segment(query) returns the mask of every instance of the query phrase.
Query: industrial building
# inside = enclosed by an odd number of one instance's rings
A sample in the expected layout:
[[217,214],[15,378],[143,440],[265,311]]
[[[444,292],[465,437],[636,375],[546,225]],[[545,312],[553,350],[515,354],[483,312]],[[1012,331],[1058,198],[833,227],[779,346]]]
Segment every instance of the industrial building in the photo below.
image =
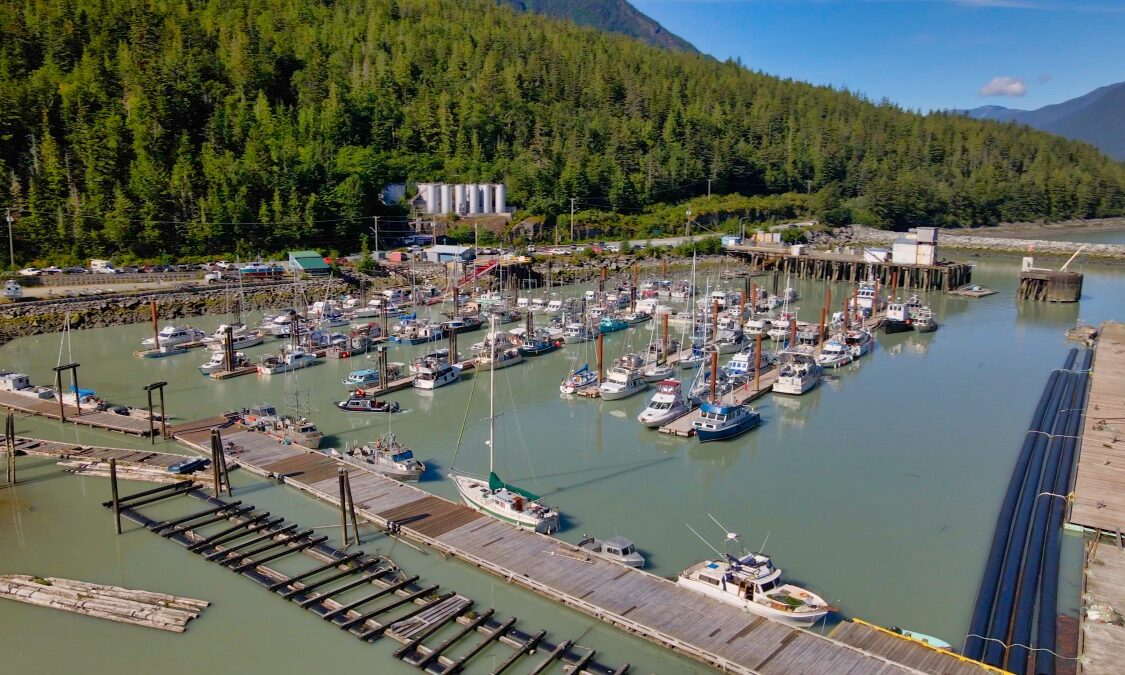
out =
[[925,265],[929,266],[937,263],[937,228],[929,227],[918,227],[904,237],[895,240],[892,249],[892,261],[896,264]]
[[506,186],[502,184],[469,184],[417,183],[418,196],[412,201],[423,214],[450,215],[455,214],[465,216],[507,214]]
[[448,262],[468,262],[475,259],[475,250],[471,247],[451,245],[437,245],[424,249],[425,259],[429,262],[445,263]]
[[289,264],[290,270],[297,274],[302,273],[312,276],[327,276],[330,272],[330,268],[321,254],[315,251],[293,251],[289,253]]

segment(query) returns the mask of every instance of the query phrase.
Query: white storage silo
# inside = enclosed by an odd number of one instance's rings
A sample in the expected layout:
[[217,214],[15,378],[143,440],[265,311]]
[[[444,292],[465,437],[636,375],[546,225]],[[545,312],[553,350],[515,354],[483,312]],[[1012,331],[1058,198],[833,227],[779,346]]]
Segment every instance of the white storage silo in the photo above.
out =
[[424,198],[426,205],[425,212],[429,214],[437,213],[440,209],[440,205],[437,200],[438,198],[438,194],[437,185],[430,183],[424,184]]
[[481,186],[478,184],[467,184],[468,214],[475,215],[480,213],[480,190]]
[[465,197],[465,184],[456,184],[454,187],[454,207],[453,212],[459,214],[463,212]]
[[506,186],[503,184],[497,184],[495,187],[495,213],[506,213]]
[[494,186],[491,184],[481,185],[482,207],[482,213],[487,214],[494,213],[493,204]]
[[452,185],[444,183],[440,185],[440,209],[439,213],[448,214],[454,213],[453,212]]

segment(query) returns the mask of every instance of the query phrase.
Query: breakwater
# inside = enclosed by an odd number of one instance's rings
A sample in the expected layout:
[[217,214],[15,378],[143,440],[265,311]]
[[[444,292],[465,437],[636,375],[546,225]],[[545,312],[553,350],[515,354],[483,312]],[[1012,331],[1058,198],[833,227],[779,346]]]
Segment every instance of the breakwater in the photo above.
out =
[[[939,248],[990,254],[1051,256],[1070,256],[1083,247],[1081,256],[1104,261],[1125,261],[1125,244],[1102,244],[1049,240],[967,235],[955,230],[942,229],[940,233]],[[817,243],[828,243],[838,246],[851,246],[862,245],[887,247],[897,238],[903,237],[904,233],[888,231],[853,225],[834,230],[829,237],[817,237]]]

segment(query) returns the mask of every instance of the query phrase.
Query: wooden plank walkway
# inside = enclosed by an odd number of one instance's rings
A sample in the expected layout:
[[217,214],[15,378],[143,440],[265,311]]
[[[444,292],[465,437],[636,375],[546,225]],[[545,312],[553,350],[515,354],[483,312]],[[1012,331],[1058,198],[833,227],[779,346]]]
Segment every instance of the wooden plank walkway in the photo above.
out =
[[[728,672],[743,673],[799,672],[804,673],[908,673],[916,670],[859,648],[752,614],[686,589],[662,577],[597,558],[588,559],[573,545],[503,523],[404,483],[349,467],[353,497],[360,517],[470,563],[518,585]],[[248,471],[283,481],[333,504],[338,504],[337,468],[346,465],[321,453],[285,443],[229,423],[222,431],[224,445],[233,444],[232,458]],[[178,440],[203,452],[209,449],[209,427],[223,417],[174,427],[172,433]]]
[[1125,642],[1125,626],[1091,621],[1086,618],[1086,609],[1093,605],[1108,605],[1118,612],[1125,612],[1125,551],[1107,539],[1086,543],[1087,548],[1082,597],[1084,606],[1080,619],[1079,653],[1078,672],[1093,675],[1116,675],[1122,672],[1122,646]]
[[1095,354],[1082,434],[1078,464],[1069,519],[1071,524],[1110,533],[1125,532],[1125,323],[1105,323],[1101,327]]
[[61,459],[70,459],[94,462],[107,462],[111,459],[116,459],[119,464],[133,464],[166,469],[173,464],[188,458],[188,456],[154,451],[104,447],[53,441],[17,436],[15,444],[15,452],[33,456],[43,456]]
[[933,647],[915,639],[907,637],[857,619],[839,623],[829,635],[834,639],[883,656],[921,671],[951,675],[981,675],[986,673],[1001,674],[1007,672],[974,660],[966,658],[954,652]]
[[[121,415],[109,412],[98,412],[87,410],[80,411],[76,406],[64,403],[66,421],[80,425],[145,437],[150,433],[149,420]],[[52,399],[41,399],[9,391],[0,391],[0,407],[27,414],[58,420],[60,417],[58,400]],[[155,426],[158,431],[160,426],[158,421]]]

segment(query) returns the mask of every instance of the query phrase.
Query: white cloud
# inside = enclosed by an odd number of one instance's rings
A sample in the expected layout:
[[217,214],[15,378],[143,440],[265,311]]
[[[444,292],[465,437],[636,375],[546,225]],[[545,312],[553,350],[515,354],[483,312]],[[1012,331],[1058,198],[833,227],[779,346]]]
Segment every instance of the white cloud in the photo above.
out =
[[993,78],[980,89],[980,94],[986,97],[995,96],[1018,97],[1024,96],[1027,91],[1027,85],[1022,79],[1008,76],[998,76]]

